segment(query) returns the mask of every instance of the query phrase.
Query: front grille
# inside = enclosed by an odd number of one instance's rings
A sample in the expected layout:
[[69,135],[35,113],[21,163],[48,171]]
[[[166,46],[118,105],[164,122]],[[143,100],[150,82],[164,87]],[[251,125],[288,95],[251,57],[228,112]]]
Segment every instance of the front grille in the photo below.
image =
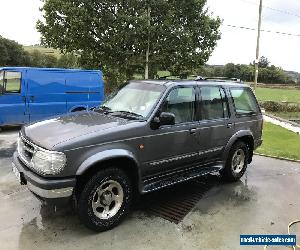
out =
[[23,162],[23,163],[29,167],[31,166],[31,160],[33,156],[35,150],[35,146],[30,142],[27,140],[22,136],[21,136],[18,141],[18,153],[20,158]]

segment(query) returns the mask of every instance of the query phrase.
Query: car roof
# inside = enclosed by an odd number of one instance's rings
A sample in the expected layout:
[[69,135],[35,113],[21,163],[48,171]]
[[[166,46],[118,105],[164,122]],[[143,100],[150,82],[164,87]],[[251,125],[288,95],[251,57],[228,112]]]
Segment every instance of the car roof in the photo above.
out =
[[194,85],[199,85],[197,86],[206,85],[224,86],[237,87],[249,87],[248,85],[242,82],[231,81],[219,80],[167,80],[163,79],[165,80],[133,80],[129,82],[132,82],[148,84],[155,84],[162,85],[167,87],[171,86],[175,86]]

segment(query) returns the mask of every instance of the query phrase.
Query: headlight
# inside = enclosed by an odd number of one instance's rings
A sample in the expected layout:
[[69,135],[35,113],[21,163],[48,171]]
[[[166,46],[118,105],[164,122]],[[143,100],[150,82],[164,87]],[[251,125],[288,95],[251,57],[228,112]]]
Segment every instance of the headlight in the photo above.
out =
[[62,171],[66,163],[66,158],[65,154],[61,152],[49,151],[38,149],[33,153],[33,156],[31,160],[32,168],[33,168],[38,172],[42,174],[54,175]]

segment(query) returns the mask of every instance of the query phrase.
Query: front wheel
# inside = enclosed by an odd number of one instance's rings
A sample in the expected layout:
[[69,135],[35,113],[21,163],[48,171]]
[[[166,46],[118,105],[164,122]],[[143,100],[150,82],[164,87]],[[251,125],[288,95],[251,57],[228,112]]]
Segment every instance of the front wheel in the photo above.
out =
[[224,180],[229,181],[236,181],[240,179],[246,171],[248,160],[249,155],[249,151],[247,146],[244,142],[240,141],[237,141],[232,147],[229,152],[229,153],[225,166],[225,168],[221,171],[221,175]]
[[129,212],[132,200],[132,189],[130,180],[123,170],[116,168],[110,168],[101,170],[94,175],[86,184],[79,196],[78,203],[78,213],[81,220],[87,227],[95,231],[105,231],[117,226]]

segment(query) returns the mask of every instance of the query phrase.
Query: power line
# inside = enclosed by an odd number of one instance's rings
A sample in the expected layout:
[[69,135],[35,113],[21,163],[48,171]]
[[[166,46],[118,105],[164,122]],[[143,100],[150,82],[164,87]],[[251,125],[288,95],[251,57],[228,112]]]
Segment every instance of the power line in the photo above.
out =
[[[282,35],[291,36],[300,37],[300,34],[295,34],[283,32],[270,30],[264,30],[262,29],[259,31],[269,33],[279,34],[277,35]],[[253,31],[257,31],[257,29],[243,26],[239,26],[228,24],[222,24],[222,25],[234,28],[249,30]]]
[[[300,18],[300,15],[299,15],[295,13],[293,13],[289,11],[277,9],[276,8],[265,5],[262,5],[263,8],[278,12],[288,15],[289,15]],[[251,4],[256,5],[258,4],[256,3],[251,1],[245,0],[238,0],[240,1]]]

